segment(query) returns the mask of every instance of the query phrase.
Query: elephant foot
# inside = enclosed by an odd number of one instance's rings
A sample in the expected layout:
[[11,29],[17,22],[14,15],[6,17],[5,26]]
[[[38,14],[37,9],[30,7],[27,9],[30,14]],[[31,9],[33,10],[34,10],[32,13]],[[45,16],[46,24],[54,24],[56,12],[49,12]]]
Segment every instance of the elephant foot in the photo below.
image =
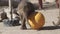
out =
[[26,30],[27,28],[28,27],[24,26],[20,28],[23,30]]

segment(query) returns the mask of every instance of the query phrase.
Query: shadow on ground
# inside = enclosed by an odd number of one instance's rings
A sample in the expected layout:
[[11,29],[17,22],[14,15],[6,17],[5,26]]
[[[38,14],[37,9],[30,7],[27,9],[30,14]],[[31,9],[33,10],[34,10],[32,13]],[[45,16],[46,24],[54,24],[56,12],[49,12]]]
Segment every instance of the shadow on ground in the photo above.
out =
[[47,26],[45,27],[44,27],[41,29],[38,30],[51,30],[60,29],[60,26]]
[[[37,31],[46,30],[53,30],[60,29],[60,26],[47,26],[43,27],[37,30]],[[35,29],[29,28],[26,30],[33,30]]]

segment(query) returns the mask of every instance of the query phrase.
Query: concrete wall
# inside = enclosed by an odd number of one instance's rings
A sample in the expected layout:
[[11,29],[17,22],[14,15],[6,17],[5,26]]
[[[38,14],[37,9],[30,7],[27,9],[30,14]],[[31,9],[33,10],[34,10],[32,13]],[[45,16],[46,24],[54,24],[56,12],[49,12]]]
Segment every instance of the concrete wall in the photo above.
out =
[[[8,6],[8,0],[0,0],[0,6]],[[12,5],[13,7],[17,7],[20,1],[21,0],[12,0]]]
[[45,2],[55,2],[55,0],[45,0]]

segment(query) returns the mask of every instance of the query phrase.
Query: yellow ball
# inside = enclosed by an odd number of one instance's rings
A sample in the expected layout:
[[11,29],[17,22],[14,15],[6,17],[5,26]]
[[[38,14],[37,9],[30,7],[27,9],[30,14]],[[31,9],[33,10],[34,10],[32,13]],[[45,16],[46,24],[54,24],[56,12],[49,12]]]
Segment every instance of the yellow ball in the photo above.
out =
[[30,25],[32,29],[38,29],[42,28],[45,23],[45,19],[42,13],[38,12],[36,12],[32,14],[28,17],[29,26]]

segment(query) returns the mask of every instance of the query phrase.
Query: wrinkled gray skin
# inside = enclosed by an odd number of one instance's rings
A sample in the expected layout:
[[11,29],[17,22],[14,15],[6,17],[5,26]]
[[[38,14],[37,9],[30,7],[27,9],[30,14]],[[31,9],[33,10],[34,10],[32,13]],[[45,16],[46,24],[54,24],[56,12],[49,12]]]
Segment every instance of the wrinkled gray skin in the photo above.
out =
[[22,23],[21,26],[22,24],[21,29],[27,29],[25,22],[27,21],[28,22],[27,18],[30,14],[31,16],[31,13],[35,12],[35,11],[34,7],[32,3],[25,1],[27,0],[22,0],[18,6],[18,11],[17,11],[20,17],[21,23]]

